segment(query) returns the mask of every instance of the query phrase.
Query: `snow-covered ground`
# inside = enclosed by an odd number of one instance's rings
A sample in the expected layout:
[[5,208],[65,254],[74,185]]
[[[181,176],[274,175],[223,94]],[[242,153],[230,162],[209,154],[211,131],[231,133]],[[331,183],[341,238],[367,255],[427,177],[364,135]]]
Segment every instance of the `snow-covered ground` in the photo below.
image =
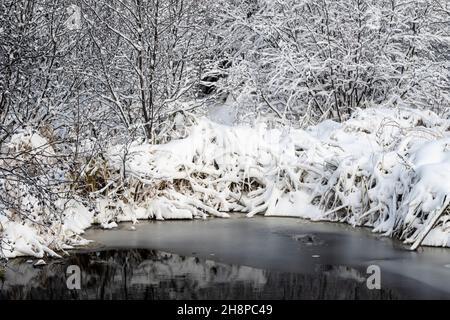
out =
[[[86,228],[95,223],[107,228],[115,227],[117,222],[144,219],[183,219],[204,218],[208,216],[228,217],[229,212],[241,212],[251,217],[257,214],[272,216],[292,216],[316,220],[339,221],[358,226],[370,226],[374,231],[398,238],[412,245],[450,246],[450,139],[450,120],[437,117],[433,112],[408,109],[362,109],[343,124],[328,120],[304,130],[287,127],[271,128],[262,122],[252,127],[247,126],[219,124],[206,118],[197,119],[185,138],[173,140],[166,144],[158,145],[136,144],[111,147],[106,157],[107,171],[111,173],[104,189],[92,195],[96,210],[90,210],[79,202],[72,200],[65,204],[61,219],[44,228],[38,221],[9,216],[0,216],[3,238],[7,241],[2,253],[5,258],[31,254],[38,257],[85,242],[80,236]],[[89,174],[93,174],[100,169],[94,166],[89,168]],[[123,175],[126,181],[118,182]]]

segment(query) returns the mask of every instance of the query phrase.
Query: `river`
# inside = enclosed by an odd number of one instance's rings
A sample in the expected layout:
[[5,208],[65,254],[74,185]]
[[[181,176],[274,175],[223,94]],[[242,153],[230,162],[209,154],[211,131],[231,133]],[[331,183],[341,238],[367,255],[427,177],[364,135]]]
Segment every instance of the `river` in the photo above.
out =
[[[236,215],[229,219],[215,219],[184,221],[148,221],[137,224],[124,223],[114,230],[89,229],[84,236],[93,241],[89,246],[70,252],[69,257],[47,261],[46,265],[37,267],[28,258],[14,259],[8,262],[0,280],[0,299],[351,299],[450,299],[450,250],[442,248],[421,248],[414,253],[399,242],[371,233],[367,228],[354,228],[341,224],[314,222],[291,218],[257,217],[251,219]],[[81,289],[69,290],[66,284],[66,270],[69,265],[77,265],[81,271]],[[379,266],[381,289],[369,289],[367,283],[369,266]]]

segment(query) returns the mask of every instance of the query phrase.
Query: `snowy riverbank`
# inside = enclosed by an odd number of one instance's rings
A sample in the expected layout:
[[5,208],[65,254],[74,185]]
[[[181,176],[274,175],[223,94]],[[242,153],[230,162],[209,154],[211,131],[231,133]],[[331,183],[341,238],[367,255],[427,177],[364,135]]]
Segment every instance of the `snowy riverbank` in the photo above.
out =
[[251,217],[257,214],[272,216],[292,216],[316,220],[340,221],[356,226],[370,226],[376,232],[398,238],[411,245],[450,246],[450,210],[450,120],[440,118],[431,112],[408,109],[369,109],[356,112],[352,118],[343,123],[327,121],[304,130],[289,128],[270,128],[262,123],[253,127],[220,125],[203,118],[190,128],[186,137],[161,145],[135,144],[111,147],[103,162],[93,161],[86,166],[85,177],[105,180],[105,186],[91,193],[89,200],[83,203],[73,200],[60,205],[65,209],[60,217],[44,225],[38,218],[28,219],[10,213],[0,217],[3,245],[2,256],[9,258],[24,255],[41,256],[85,243],[81,236],[84,230],[95,223],[105,228],[113,228],[121,221],[136,221],[140,219],[183,219],[204,218],[208,216],[227,217],[229,212],[242,212]]

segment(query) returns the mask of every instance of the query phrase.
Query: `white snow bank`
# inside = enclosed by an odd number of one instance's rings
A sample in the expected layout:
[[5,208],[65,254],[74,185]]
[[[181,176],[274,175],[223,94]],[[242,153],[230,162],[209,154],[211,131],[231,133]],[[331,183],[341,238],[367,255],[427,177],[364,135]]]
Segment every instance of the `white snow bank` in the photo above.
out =
[[[269,129],[263,123],[253,127],[220,125],[203,118],[193,127],[187,138],[173,141],[163,145],[147,146],[131,146],[130,151],[136,154],[128,159],[127,169],[150,185],[163,182],[165,186],[158,194],[158,200],[167,199],[168,203],[188,205],[179,211],[181,217],[190,216],[184,210],[191,210],[193,218],[201,213],[219,216],[231,211],[244,212],[250,217],[256,214],[303,217],[308,219],[338,221],[373,227],[374,231],[397,237],[408,243],[421,242],[425,244],[448,246],[449,234],[448,196],[450,192],[450,120],[437,117],[433,112],[408,109],[380,109],[359,110],[350,120],[341,124],[328,120],[305,130],[286,128]],[[118,170],[121,165],[112,151],[109,162]],[[176,208],[167,208],[173,216],[177,216]]]
[[82,231],[95,222],[106,228],[116,227],[119,221],[137,221],[141,219],[190,219],[210,216],[227,217],[229,212],[246,213],[249,217],[260,214],[345,222],[354,225],[373,227],[374,231],[398,238],[413,245],[450,246],[450,216],[448,208],[450,196],[450,121],[439,117],[432,112],[409,109],[380,109],[358,110],[350,120],[340,124],[329,120],[304,130],[283,127],[272,129],[261,123],[254,127],[221,125],[204,118],[199,119],[186,138],[159,145],[134,144],[112,147],[106,156],[109,177],[106,186],[95,193],[97,197],[95,209],[90,211],[77,202],[65,207],[61,224],[56,222],[48,229],[40,228],[30,222],[2,217],[3,238],[8,242],[9,250],[2,250],[5,257],[28,254],[38,256],[82,242]]

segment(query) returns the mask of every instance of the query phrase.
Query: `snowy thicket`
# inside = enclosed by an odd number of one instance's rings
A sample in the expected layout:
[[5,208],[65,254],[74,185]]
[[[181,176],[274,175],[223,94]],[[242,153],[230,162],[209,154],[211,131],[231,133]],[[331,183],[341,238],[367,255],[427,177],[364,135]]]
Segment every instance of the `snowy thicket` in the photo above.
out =
[[435,111],[443,110],[450,107],[449,82],[449,59],[450,45],[449,2],[444,0],[429,1],[389,0],[290,0],[277,1],[267,0],[243,1],[237,0],[219,4],[222,28],[217,31],[223,38],[222,47],[226,48],[226,56],[234,62],[228,77],[220,83],[224,90],[229,90],[239,103],[292,122],[306,124],[329,118],[341,121],[347,119],[356,108],[386,106],[419,106]]
[[345,222],[353,225],[374,227],[374,231],[398,238],[413,245],[424,244],[438,246],[450,246],[450,197],[450,121],[440,118],[431,112],[411,109],[368,109],[359,111],[348,121],[340,123],[329,120],[303,130],[288,127],[270,128],[262,122],[254,127],[220,125],[204,118],[191,120],[196,122],[188,131],[186,137],[158,145],[136,143],[112,146],[102,161],[92,160],[82,175],[83,179],[94,181],[103,180],[103,186],[93,183],[90,195],[92,206],[73,200],[65,203],[61,218],[46,226],[48,220],[2,217],[2,226],[7,245],[2,250],[6,257],[28,254],[38,256],[84,242],[79,235],[93,223],[99,223],[105,228],[111,228],[121,221],[136,221],[140,219],[181,219],[204,218],[208,216],[227,217],[230,212],[244,213],[249,217],[259,214]]

